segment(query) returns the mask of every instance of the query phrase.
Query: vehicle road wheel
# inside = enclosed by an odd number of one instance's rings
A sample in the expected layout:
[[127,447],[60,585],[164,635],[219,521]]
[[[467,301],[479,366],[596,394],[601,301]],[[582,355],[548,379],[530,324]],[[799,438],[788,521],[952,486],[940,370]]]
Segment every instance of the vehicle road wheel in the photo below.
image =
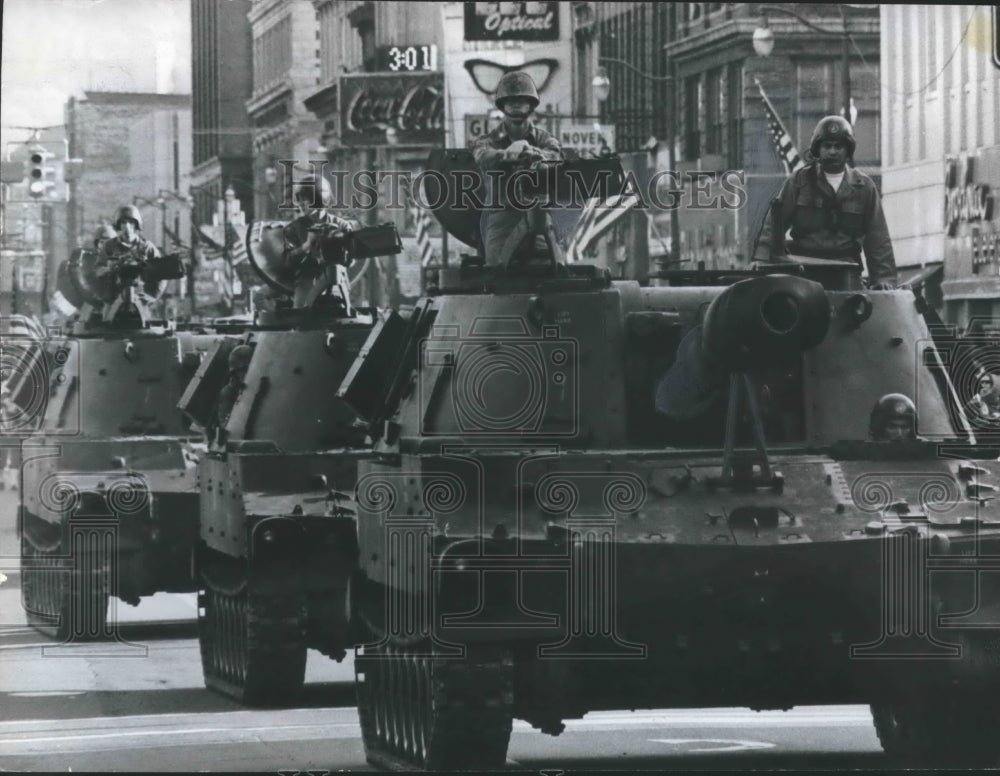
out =
[[359,714],[367,761],[377,767],[396,769],[498,769],[504,767],[512,724],[513,690],[513,662],[506,650],[493,646],[469,646],[465,658],[447,658],[435,653],[427,642],[415,645],[366,647],[355,659]]
[[255,593],[244,578],[235,585],[223,586],[210,575],[203,575],[204,585],[199,602],[199,638],[204,678],[207,687],[249,706],[277,706],[292,704],[301,692],[304,682],[307,651],[304,630],[304,614],[297,596]]
[[85,531],[74,532],[72,552],[65,546],[68,542],[60,541],[46,545],[26,532],[22,541],[22,603],[29,625],[49,637],[62,642],[79,642],[106,639],[110,637],[107,617],[109,600],[110,564],[113,548],[100,531],[92,535]]
[[997,735],[1000,725],[1000,701],[995,697],[971,693],[960,700],[944,701],[938,698],[915,701],[872,704],[871,709],[875,728],[884,751],[901,764],[913,766],[970,767],[992,767],[1000,765],[1000,740]]

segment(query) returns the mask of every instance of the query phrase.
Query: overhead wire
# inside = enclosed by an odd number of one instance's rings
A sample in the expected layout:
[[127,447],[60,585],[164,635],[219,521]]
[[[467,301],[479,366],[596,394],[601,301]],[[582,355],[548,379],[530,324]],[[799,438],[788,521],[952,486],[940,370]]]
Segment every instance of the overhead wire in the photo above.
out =
[[[904,97],[913,96],[925,92],[934,82],[938,80],[949,66],[960,48],[966,39],[972,22],[982,6],[976,5],[966,23],[961,37],[945,62],[934,76],[918,89],[911,91],[899,91],[886,86],[884,90],[891,94]],[[848,31],[847,36],[855,50],[859,55],[864,66],[874,75],[878,78],[878,74],[867,60],[852,35]]]

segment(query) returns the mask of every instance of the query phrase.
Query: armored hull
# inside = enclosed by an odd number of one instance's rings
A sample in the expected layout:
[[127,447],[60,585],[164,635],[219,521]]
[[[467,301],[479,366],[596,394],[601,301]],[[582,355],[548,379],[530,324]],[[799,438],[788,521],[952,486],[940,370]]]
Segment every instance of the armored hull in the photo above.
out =
[[[200,514],[198,569],[202,583],[200,637],[206,686],[252,705],[290,702],[302,687],[307,647],[340,660],[349,644],[346,606],[348,580],[357,563],[352,491],[364,440],[347,405],[327,398],[330,385],[338,385],[371,329],[371,318],[367,318],[310,331],[258,332],[248,337],[255,351],[244,387],[227,424],[229,440],[225,450],[212,451],[199,462]],[[242,644],[239,654],[229,654],[233,644]]]
[[291,704],[302,688],[308,647],[341,661],[354,640],[347,608],[349,581],[358,566],[353,494],[359,460],[371,447],[353,409],[333,395],[373,329],[384,324],[381,312],[352,308],[347,256],[365,258],[400,252],[399,238],[392,226],[359,229],[346,235],[324,222],[311,225],[322,232],[321,248],[307,260],[287,248],[297,229],[305,234],[309,215],[296,222],[256,222],[248,228],[248,255],[261,277],[282,299],[282,307],[262,313],[241,344],[252,351],[245,375],[224,387],[226,352],[220,348],[192,383],[181,403],[188,414],[210,416],[228,390],[230,403],[210,451],[199,463],[199,637],[205,686],[249,705]]
[[[378,461],[361,461],[357,494],[360,572],[352,590],[352,608],[372,634],[357,660],[360,717],[369,761],[394,767],[502,767],[514,716],[552,734],[588,710],[710,705],[779,708],[818,703],[870,703],[886,751],[923,762],[993,762],[999,755],[992,734],[1000,714],[1000,583],[1000,515],[992,499],[1000,464],[981,455],[910,293],[870,292],[773,274],[687,287],[642,288],[579,271],[542,280],[501,276],[469,284],[487,293],[446,293],[420,304],[408,337],[419,345],[398,383],[407,387],[388,411]],[[920,438],[878,443],[869,438],[869,409],[881,396],[899,392],[915,398]],[[698,329],[701,345],[685,344]]]
[[175,334],[164,330],[134,330],[46,342],[54,368],[42,431],[22,443],[21,528],[23,557],[23,602],[30,622],[64,640],[106,638],[113,635],[106,622],[109,595],[136,605],[141,597],[162,591],[183,592],[195,590],[191,564],[197,536],[197,482],[195,464],[202,446],[174,407],[203,353],[215,342],[215,335]]

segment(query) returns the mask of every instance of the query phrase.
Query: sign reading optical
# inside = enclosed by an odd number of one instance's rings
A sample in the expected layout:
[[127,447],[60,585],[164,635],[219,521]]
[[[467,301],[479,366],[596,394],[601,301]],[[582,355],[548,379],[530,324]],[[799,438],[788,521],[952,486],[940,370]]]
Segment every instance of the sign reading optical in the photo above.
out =
[[464,2],[465,41],[529,40],[534,41],[559,40],[559,2],[523,0],[522,2]]
[[437,45],[432,45],[382,46],[378,47],[377,69],[381,71],[402,72],[431,71],[437,70]]

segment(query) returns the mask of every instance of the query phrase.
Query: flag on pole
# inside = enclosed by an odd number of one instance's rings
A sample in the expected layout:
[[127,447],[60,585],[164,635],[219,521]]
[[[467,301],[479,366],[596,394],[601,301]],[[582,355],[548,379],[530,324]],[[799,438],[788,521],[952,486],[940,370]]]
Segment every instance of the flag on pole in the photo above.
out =
[[420,257],[420,263],[422,267],[427,267],[433,258],[434,253],[430,238],[431,216],[426,208],[421,207],[413,193],[408,179],[404,176],[402,179],[404,184],[403,188],[407,198],[407,203],[415,222],[415,235]]
[[621,193],[603,200],[595,198],[589,200],[582,213],[566,251],[566,262],[578,262],[582,260],[582,254],[591,244],[611,227],[627,212],[640,203],[639,195]]
[[764,101],[770,135],[777,153],[785,169],[786,174],[790,174],[805,166],[803,161],[794,143],[765,92],[759,80],[755,78],[755,82]]

